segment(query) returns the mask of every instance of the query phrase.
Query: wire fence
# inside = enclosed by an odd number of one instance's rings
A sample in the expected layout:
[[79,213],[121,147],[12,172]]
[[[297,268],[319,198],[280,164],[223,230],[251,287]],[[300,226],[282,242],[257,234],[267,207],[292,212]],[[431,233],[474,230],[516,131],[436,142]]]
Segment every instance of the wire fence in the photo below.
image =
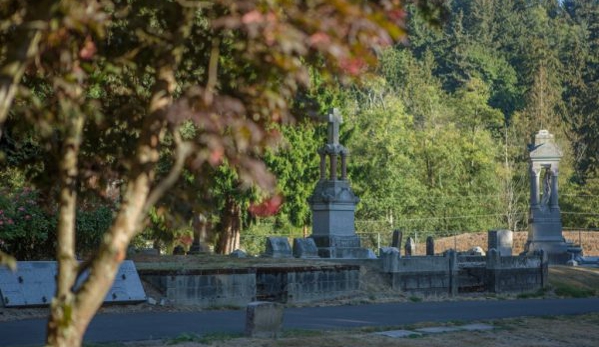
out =
[[[453,248],[458,249],[460,244],[465,243],[458,236],[463,234],[482,233],[486,235],[487,230],[498,229],[511,229],[522,237],[528,229],[528,208],[524,206],[520,207],[509,216],[505,213],[492,213],[498,210],[498,205],[489,208],[486,203],[480,203],[486,206],[478,210],[479,213],[452,214],[447,209],[447,214],[439,215],[439,210],[435,210],[431,207],[437,215],[415,215],[398,218],[388,217],[384,219],[355,219],[355,226],[356,234],[360,237],[363,247],[369,248],[377,252],[382,247],[391,245],[393,230],[402,230],[404,244],[409,236],[418,244],[423,244],[428,237],[438,239],[453,240]],[[578,244],[583,245],[599,254],[599,239],[599,195],[563,194],[560,202],[564,236],[568,240]],[[305,237],[311,234],[310,228],[302,230],[298,228],[291,228],[283,230],[277,229],[272,221],[260,221],[258,226],[250,232],[241,233],[241,242],[244,247],[259,251],[264,249],[265,237],[273,235],[287,237],[291,240],[297,237]],[[499,195],[473,195],[457,197],[442,198],[436,207],[442,206],[452,206],[452,201],[465,200],[496,200]],[[516,221],[511,228],[507,226],[508,217]],[[526,241],[519,240],[522,244]]]

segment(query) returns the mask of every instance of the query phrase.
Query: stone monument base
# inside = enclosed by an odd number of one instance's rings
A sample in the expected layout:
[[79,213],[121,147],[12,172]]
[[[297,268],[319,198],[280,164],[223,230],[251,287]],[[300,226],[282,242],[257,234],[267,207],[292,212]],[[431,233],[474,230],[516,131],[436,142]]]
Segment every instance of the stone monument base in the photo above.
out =
[[546,251],[548,259],[550,265],[565,265],[570,260],[582,256],[582,251],[581,247],[575,245],[571,242],[568,242],[564,240],[558,241],[533,241],[529,240],[525,245],[523,254],[530,255],[541,250]]
[[356,259],[368,259],[370,254],[369,250],[360,246],[360,240],[358,236],[344,236],[322,235],[312,235],[309,237],[313,239],[318,249],[318,255],[322,258],[333,258]]

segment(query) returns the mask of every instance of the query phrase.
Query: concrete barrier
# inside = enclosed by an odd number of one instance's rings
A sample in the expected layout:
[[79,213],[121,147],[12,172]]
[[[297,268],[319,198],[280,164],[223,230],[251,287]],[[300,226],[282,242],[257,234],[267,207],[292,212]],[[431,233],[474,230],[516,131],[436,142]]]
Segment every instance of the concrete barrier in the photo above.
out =
[[180,273],[142,272],[142,277],[158,289],[163,292],[169,303],[176,305],[192,305],[206,308],[213,307],[243,307],[256,298],[256,280],[255,269],[227,269],[225,270],[205,270]]
[[247,305],[246,314],[245,335],[254,338],[276,338],[280,334],[283,322],[283,305],[272,302],[252,302]]
[[360,288],[360,266],[351,264],[336,265],[312,266],[264,267],[237,269],[187,270],[183,272],[150,270],[140,271],[140,275],[164,294],[169,303],[176,305],[193,305],[201,307],[243,307],[254,300],[273,301],[284,303],[305,302],[331,299],[352,294]]
[[498,293],[501,292],[524,292],[537,290],[545,286],[547,281],[548,269],[548,262],[546,256],[542,253],[530,256],[508,257],[503,257],[497,250],[493,249],[488,254],[486,267],[487,273],[487,287],[489,291]]
[[360,277],[360,267],[357,265],[332,265],[328,266],[317,266],[269,268],[261,268],[257,269],[256,277],[257,289],[257,298],[260,300],[276,301],[284,303],[290,303],[305,302],[332,299],[342,296],[347,295],[359,290]]
[[434,294],[446,294],[453,295],[457,293],[457,282],[455,279],[457,276],[457,264],[455,252],[449,252],[444,256],[439,256],[411,257],[399,258],[396,262],[397,266],[392,270],[392,287],[408,293],[418,293],[427,295]]
[[503,257],[495,250],[491,250],[487,256],[480,256],[458,255],[454,252],[447,252],[444,257],[434,256],[422,256],[400,257],[398,253],[389,247],[381,250],[381,268],[383,272],[391,275],[392,287],[407,293],[430,295],[431,294],[447,294],[454,295],[460,292],[484,291],[497,292],[520,292],[533,291],[543,287],[547,283],[548,265],[547,257],[541,254],[529,256]]

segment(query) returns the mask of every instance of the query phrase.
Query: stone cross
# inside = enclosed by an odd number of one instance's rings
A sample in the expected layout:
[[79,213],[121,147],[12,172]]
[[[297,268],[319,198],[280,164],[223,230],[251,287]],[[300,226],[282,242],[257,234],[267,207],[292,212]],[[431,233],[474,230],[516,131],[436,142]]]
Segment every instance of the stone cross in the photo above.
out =
[[334,108],[328,116],[328,143],[331,144],[335,144],[335,145],[339,144],[339,127],[342,122],[342,117],[338,109]]

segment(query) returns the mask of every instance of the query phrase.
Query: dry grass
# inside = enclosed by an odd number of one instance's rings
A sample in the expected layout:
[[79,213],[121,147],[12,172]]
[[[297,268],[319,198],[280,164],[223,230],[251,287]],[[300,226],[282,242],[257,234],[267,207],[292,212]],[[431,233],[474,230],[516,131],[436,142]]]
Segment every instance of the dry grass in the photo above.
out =
[[[414,338],[393,338],[371,334],[376,328],[319,332],[305,331],[293,331],[278,339],[256,339],[221,336],[214,338],[181,338],[177,340],[127,343],[121,346],[135,347],[175,345],[181,347],[201,347],[205,346],[224,347],[234,347],[238,346],[251,347],[328,347],[361,347],[365,346],[378,347],[442,347],[483,346],[514,347],[537,346],[552,347],[563,346],[594,347],[599,345],[599,313],[577,316],[565,316],[541,318],[528,318],[506,319],[483,322],[494,326],[495,330],[487,331],[459,332],[432,334]],[[392,329],[414,329],[411,327],[396,327]],[[427,324],[432,327],[440,324]]]
[[549,281],[550,287],[557,295],[566,296],[581,297],[599,295],[599,268],[578,267],[556,266],[552,266],[549,270]]
[[[435,240],[435,252],[440,253],[449,249],[456,249],[459,251],[465,251],[474,247],[479,246],[486,250],[487,248],[487,232],[480,232],[478,233],[466,233],[458,235],[454,237],[448,237],[440,238]],[[599,256],[599,232],[587,231],[564,231],[563,234],[566,240],[574,242],[576,244],[581,244],[585,255],[590,256]],[[522,252],[527,239],[527,232],[523,231],[513,233],[513,256]],[[425,253],[425,243],[419,243],[416,248],[417,254],[422,255]]]

